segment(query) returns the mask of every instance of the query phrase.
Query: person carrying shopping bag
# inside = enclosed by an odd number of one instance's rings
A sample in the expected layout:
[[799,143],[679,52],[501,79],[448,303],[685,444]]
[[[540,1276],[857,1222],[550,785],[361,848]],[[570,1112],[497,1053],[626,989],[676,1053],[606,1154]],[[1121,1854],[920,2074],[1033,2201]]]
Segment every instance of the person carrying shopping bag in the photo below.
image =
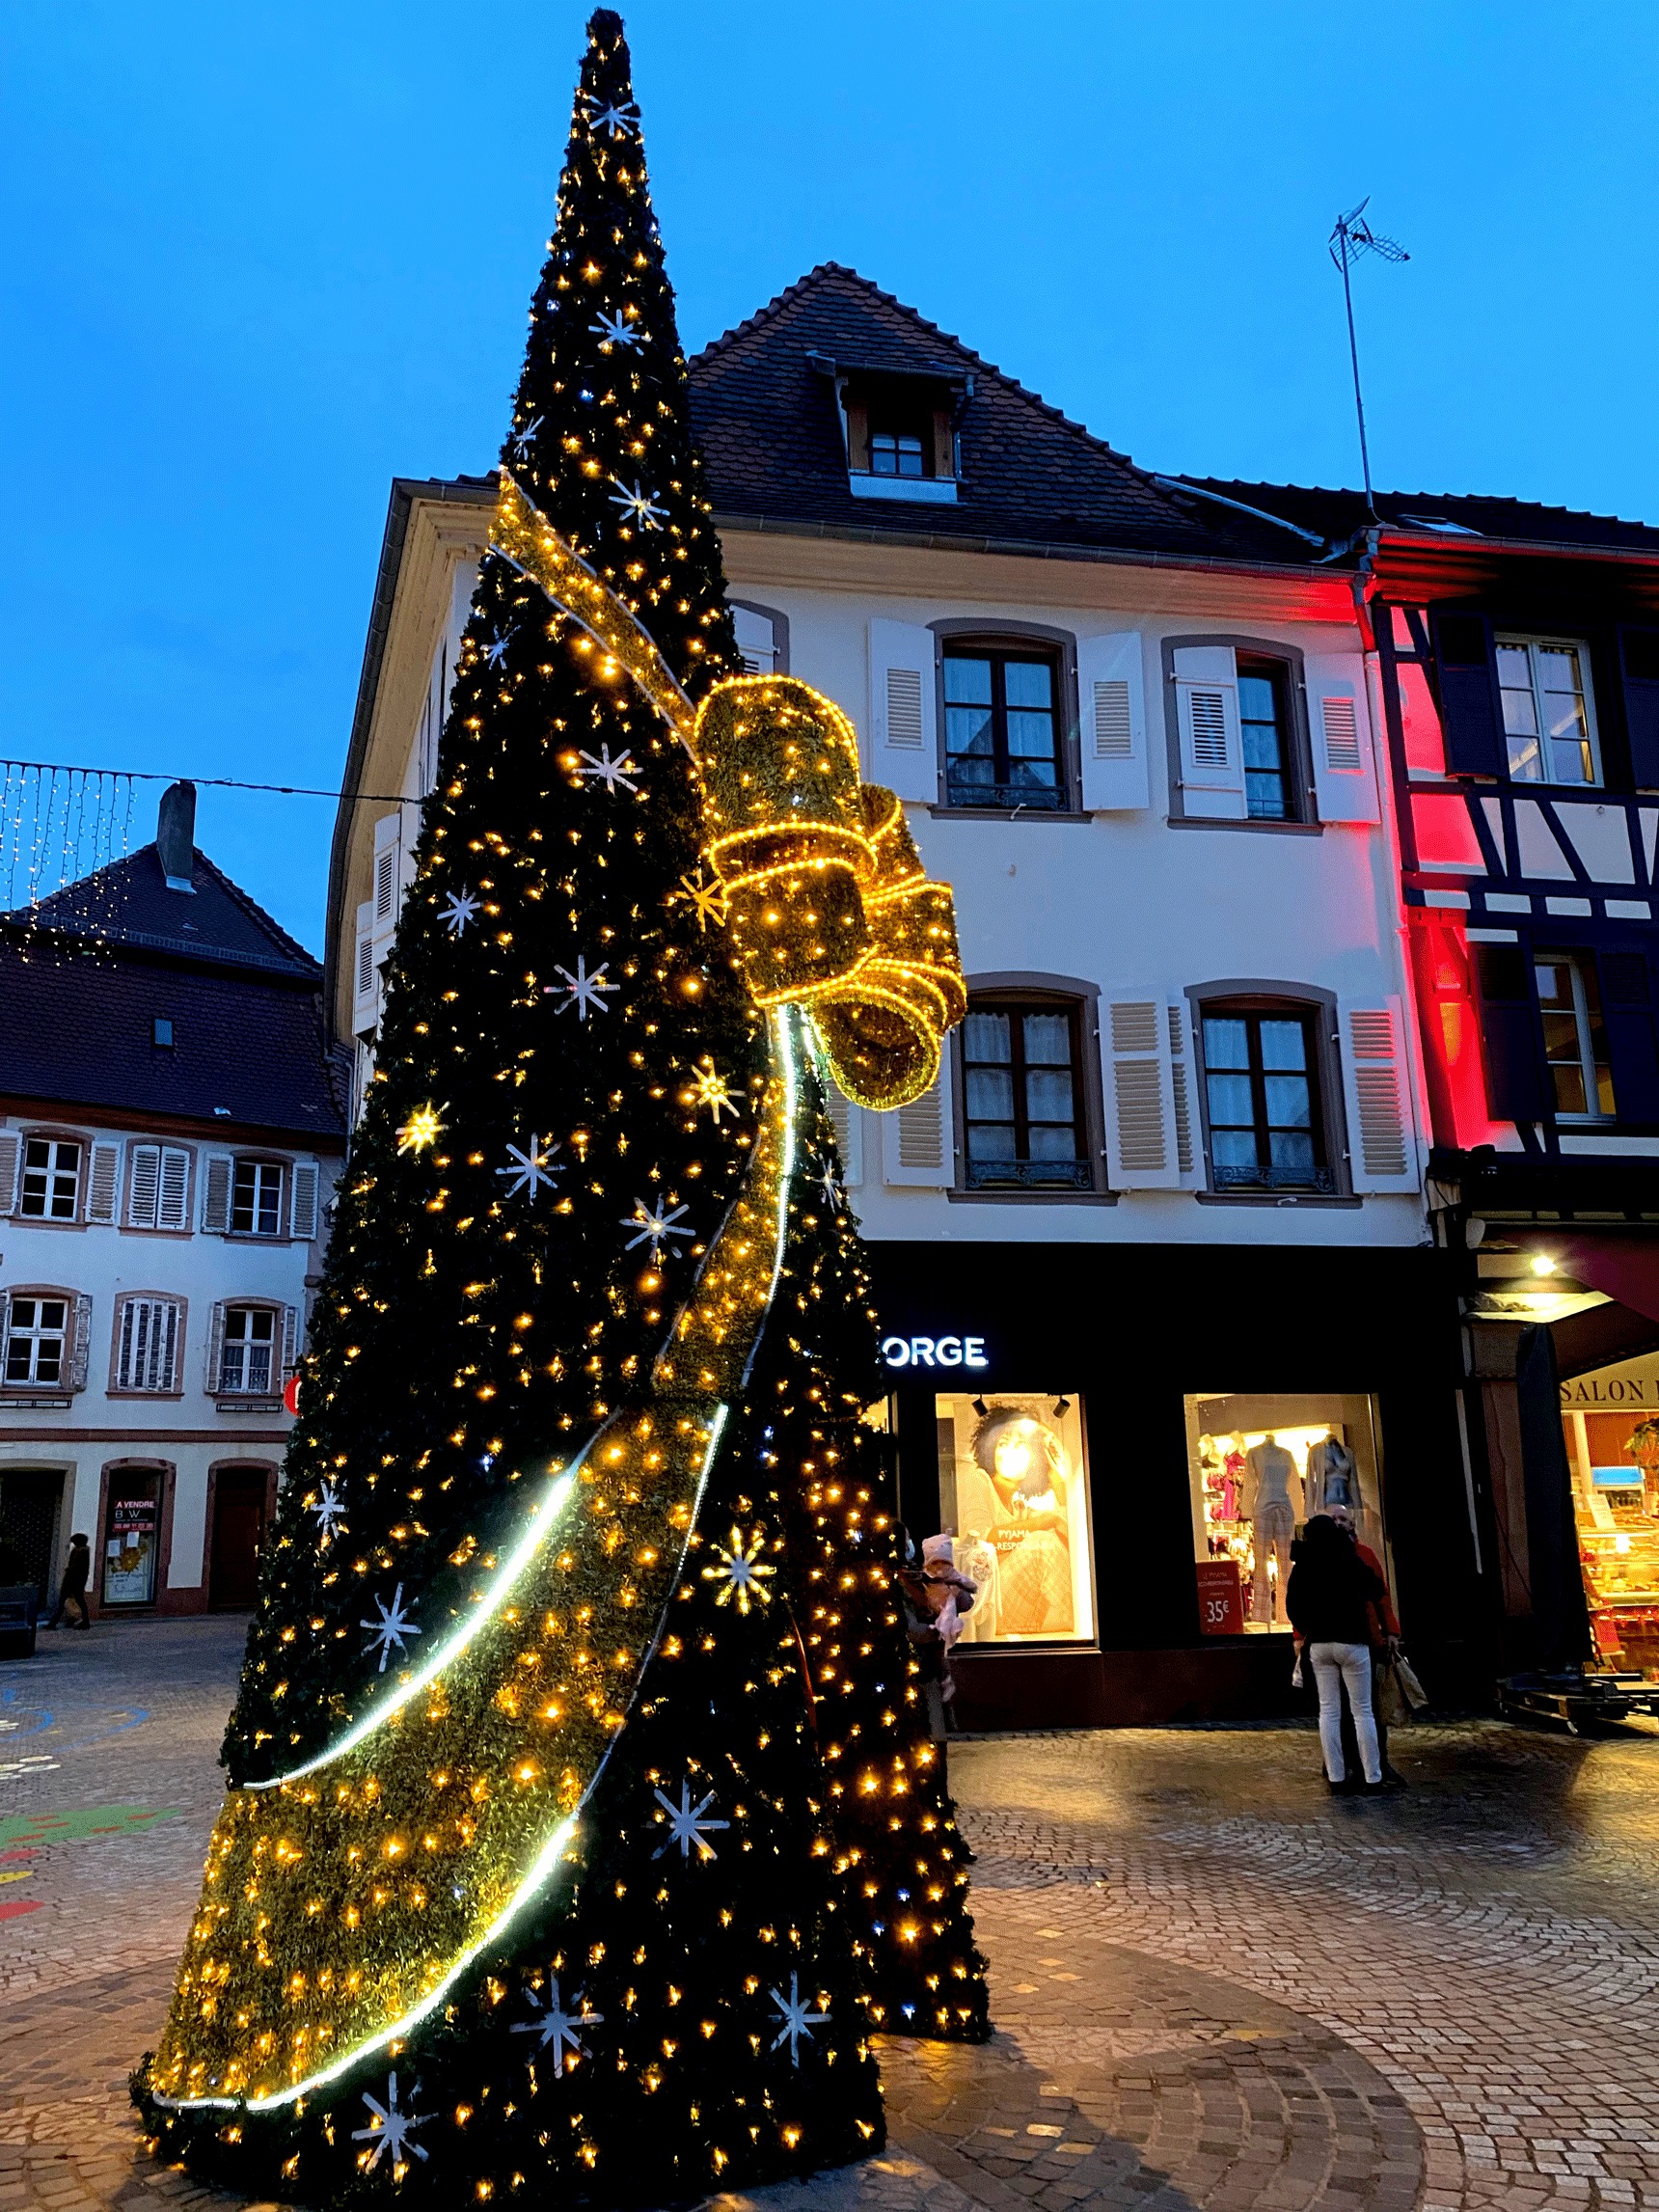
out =
[[[1286,1598],[1286,1610],[1312,1668],[1319,1696],[1320,1742],[1328,1784],[1333,1792],[1379,1794],[1395,1787],[1384,1781],[1373,1704],[1370,1608],[1387,1601],[1382,1578],[1358,1557],[1352,1542],[1328,1515],[1311,1517],[1296,1547]],[[1342,1744],[1342,1703],[1346,1683],[1364,1781],[1349,1776]]]

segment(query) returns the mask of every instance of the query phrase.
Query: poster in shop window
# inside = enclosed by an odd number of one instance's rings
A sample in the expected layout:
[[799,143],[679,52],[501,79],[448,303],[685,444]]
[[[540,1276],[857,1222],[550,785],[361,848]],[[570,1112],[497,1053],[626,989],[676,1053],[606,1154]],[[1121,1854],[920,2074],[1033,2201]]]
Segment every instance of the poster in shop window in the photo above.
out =
[[107,1518],[103,1578],[103,1601],[108,1604],[149,1604],[154,1598],[158,1509],[155,1495],[127,1491],[111,1498]]
[[1080,1412],[1076,1400],[1037,1394],[1002,1395],[976,1408],[971,1394],[938,1398],[941,1502],[946,1526],[955,1534],[955,1565],[980,1587],[973,1606],[964,1619],[965,1642],[1092,1641],[1095,1629],[1089,1503]]

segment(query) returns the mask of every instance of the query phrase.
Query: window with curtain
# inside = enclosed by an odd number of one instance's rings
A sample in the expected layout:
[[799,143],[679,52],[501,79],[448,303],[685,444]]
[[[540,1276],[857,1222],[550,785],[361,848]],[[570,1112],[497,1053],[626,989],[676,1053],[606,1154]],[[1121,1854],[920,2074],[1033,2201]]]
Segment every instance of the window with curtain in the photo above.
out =
[[1058,655],[1037,650],[962,643],[946,646],[943,663],[946,730],[946,801],[950,806],[1062,811],[1070,805],[1063,764]]
[[966,1185],[972,1188],[1089,1189],[1094,1181],[1086,1135],[1080,1044],[1080,1009],[1074,1002],[996,1000],[971,1001],[963,1029]]
[[1217,1190],[1302,1190],[1329,1192],[1337,1188],[1327,1158],[1313,1010],[1281,1005],[1217,1002],[1203,1006],[1201,1024],[1212,1182]]

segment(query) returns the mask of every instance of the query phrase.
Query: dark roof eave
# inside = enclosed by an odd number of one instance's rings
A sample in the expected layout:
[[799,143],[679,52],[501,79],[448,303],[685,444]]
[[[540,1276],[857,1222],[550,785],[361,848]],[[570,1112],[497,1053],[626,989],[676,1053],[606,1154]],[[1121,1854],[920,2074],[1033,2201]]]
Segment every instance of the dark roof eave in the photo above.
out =
[[200,1135],[225,1142],[254,1144],[282,1138],[305,1149],[338,1155],[348,1150],[348,1134],[339,1121],[320,1127],[236,1117],[213,1118],[157,1108],[141,1111],[106,1102],[22,1090],[0,1090],[0,1114],[42,1118],[49,1114],[67,1121],[152,1132],[159,1135]]
[[1535,539],[1519,539],[1474,533],[1406,532],[1385,522],[1373,526],[1378,550],[1431,552],[1443,557],[1458,555],[1475,556],[1484,550],[1509,555],[1546,559],[1614,563],[1659,570],[1659,550]]
[[1272,562],[1233,558],[1012,538],[975,537],[964,534],[905,532],[873,525],[860,526],[714,511],[712,519],[717,530],[806,537],[938,552],[963,552],[1047,560],[1274,577],[1280,579],[1351,575],[1351,568],[1338,563],[1302,561]]

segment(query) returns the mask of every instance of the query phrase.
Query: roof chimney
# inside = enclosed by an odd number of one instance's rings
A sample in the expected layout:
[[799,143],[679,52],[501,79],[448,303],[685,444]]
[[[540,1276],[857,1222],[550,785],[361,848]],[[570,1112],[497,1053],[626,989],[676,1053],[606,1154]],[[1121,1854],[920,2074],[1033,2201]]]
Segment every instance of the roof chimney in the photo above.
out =
[[194,892],[194,835],[196,786],[188,780],[173,783],[160,798],[156,848],[169,890]]

